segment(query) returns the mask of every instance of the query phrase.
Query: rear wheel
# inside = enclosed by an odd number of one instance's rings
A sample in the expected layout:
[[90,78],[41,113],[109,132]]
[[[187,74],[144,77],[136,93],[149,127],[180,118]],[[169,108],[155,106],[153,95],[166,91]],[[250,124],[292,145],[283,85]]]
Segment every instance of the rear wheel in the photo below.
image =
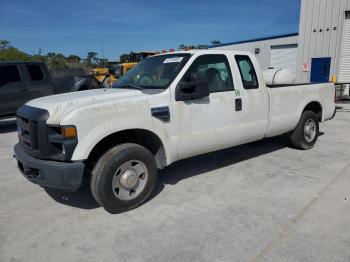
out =
[[109,150],[100,158],[92,172],[91,185],[91,190],[93,195],[97,202],[101,204],[109,213],[117,213],[132,209],[144,203],[151,194],[156,183],[157,177],[157,169],[155,160],[150,151],[140,145],[129,143],[119,145]]
[[293,145],[297,148],[303,149],[306,150],[312,148],[315,144],[318,138],[319,132],[319,123],[317,115],[312,111],[304,111],[295,130],[293,132],[291,136],[291,141]]

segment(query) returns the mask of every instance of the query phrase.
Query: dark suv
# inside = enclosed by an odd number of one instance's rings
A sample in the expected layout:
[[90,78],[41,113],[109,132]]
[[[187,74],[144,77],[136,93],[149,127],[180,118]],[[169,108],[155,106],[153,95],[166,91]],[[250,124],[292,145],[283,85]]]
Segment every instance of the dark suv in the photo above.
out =
[[89,89],[98,88],[98,84],[96,80],[91,77],[85,76],[83,70],[79,72],[73,69],[63,69],[63,71],[55,74],[60,76],[52,78],[45,63],[39,62],[0,62],[0,118],[4,118],[14,116],[18,107],[24,104],[28,101],[32,99],[49,95]]

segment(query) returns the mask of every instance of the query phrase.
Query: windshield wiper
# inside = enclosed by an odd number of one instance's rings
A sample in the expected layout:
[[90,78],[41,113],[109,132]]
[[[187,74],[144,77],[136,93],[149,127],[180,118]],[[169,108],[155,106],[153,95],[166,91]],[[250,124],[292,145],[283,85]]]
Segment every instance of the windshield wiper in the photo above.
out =
[[143,90],[143,88],[139,86],[133,85],[129,84],[131,85],[129,85],[115,86],[118,88],[126,88],[139,90]]

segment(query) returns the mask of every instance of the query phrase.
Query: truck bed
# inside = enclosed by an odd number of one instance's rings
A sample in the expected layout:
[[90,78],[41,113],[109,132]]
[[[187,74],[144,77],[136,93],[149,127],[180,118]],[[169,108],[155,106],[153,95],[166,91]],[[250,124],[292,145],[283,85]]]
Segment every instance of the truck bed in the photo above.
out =
[[282,134],[294,129],[297,125],[301,114],[305,107],[306,106],[313,101],[320,101],[320,105],[322,109],[322,116],[320,116],[320,121],[324,121],[331,118],[334,112],[334,100],[335,88],[333,83],[319,84],[302,84],[280,85],[269,85],[270,101],[270,125],[267,137],[270,137]]

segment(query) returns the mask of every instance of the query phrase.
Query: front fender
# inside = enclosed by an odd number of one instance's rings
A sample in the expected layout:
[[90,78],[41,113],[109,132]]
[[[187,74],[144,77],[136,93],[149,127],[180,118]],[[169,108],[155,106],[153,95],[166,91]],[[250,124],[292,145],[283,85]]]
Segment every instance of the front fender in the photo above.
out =
[[177,150],[175,138],[171,138],[169,131],[171,128],[171,123],[166,123],[151,116],[151,112],[148,105],[144,104],[143,106],[119,109],[117,104],[116,106],[107,105],[100,107],[91,106],[78,109],[70,113],[61,121],[60,125],[76,125],[78,136],[78,144],[72,156],[72,161],[78,160],[83,160],[87,159],[90,153],[99,142],[106,137],[117,132],[133,129],[143,129],[151,132],[158,136],[164,147],[167,165],[175,161],[177,156]]
[[[78,130],[78,144],[74,151],[72,157],[72,161],[76,161],[76,159],[84,160],[88,158],[91,152],[100,141],[109,136],[118,132],[136,129],[140,129],[140,127],[135,125],[133,126],[129,125],[129,126],[122,128],[114,129],[113,127],[106,132],[101,126],[93,129],[87,134],[83,137],[79,137],[79,127]],[[160,140],[164,148],[166,158],[166,165],[168,165],[176,160],[176,152],[170,149],[175,147],[170,145],[170,141],[168,141],[166,137],[155,129],[145,128],[141,129],[154,133]]]

